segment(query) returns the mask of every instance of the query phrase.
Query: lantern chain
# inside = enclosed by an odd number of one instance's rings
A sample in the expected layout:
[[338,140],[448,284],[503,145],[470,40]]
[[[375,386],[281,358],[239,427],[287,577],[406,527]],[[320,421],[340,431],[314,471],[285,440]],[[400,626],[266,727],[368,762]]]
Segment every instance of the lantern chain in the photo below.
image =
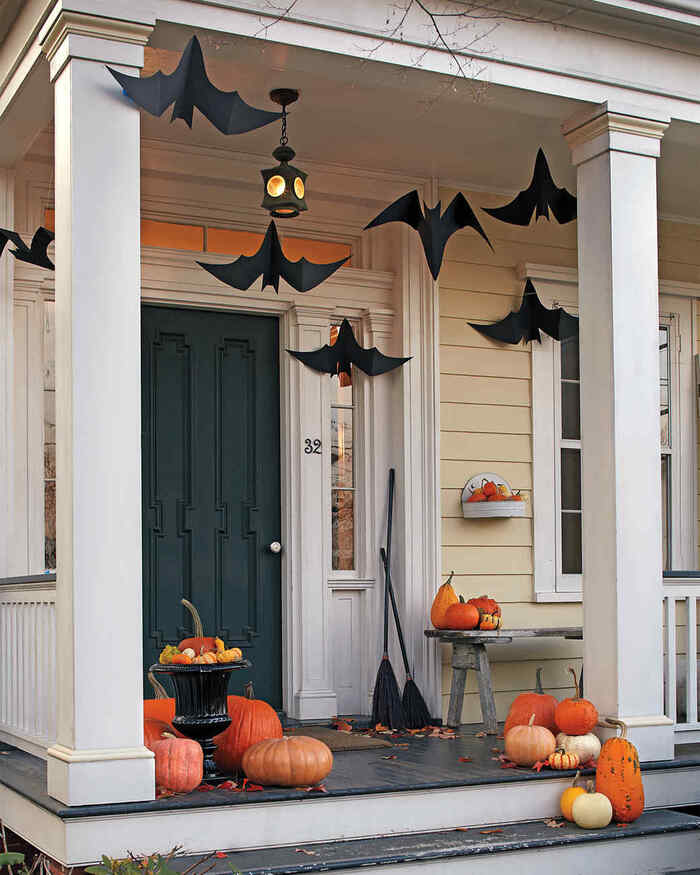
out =
[[286,106],[283,105],[282,110],[282,128],[280,142],[281,145],[285,146],[288,144],[287,129],[287,115]]

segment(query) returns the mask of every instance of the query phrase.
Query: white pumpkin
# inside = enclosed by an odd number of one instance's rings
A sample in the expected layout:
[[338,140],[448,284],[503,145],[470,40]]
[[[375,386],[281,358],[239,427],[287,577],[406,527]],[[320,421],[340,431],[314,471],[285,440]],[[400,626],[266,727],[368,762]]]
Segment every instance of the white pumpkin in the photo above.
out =
[[561,732],[556,735],[556,745],[557,749],[561,748],[567,753],[574,753],[578,755],[581,766],[593,759],[597,759],[601,750],[601,743],[597,736],[593,733],[588,733],[581,735],[568,735],[565,733]]
[[593,792],[594,788],[592,780],[587,786],[587,792],[576,797],[572,806],[572,816],[575,823],[580,827],[586,829],[600,829],[609,825],[613,816],[612,806],[608,797],[601,793]]

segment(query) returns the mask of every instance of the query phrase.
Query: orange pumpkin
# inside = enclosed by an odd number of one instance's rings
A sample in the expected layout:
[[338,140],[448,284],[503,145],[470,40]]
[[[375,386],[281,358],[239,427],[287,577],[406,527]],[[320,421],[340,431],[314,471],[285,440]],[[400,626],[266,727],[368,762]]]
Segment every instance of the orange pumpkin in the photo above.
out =
[[524,725],[528,723],[531,714],[535,713],[535,724],[547,727],[553,733],[557,733],[557,727],[554,718],[555,709],[558,703],[554,696],[544,693],[541,681],[542,669],[538,668],[536,672],[536,687],[534,692],[522,693],[516,697],[512,704],[507,716],[504,728],[504,736],[514,725]]
[[469,599],[468,603],[474,605],[479,611],[480,615],[489,614],[499,617],[501,616],[501,608],[495,600],[485,595]]
[[197,657],[207,652],[217,652],[216,637],[203,636],[203,628],[201,619],[194,605],[186,599],[182,598],[181,603],[191,614],[193,621],[195,636],[183,639],[178,645],[178,649],[182,652],[189,648],[193,649]]
[[223,732],[213,738],[217,747],[214,757],[216,763],[221,770],[228,773],[238,770],[241,766],[244,753],[250,747],[260,741],[272,738],[281,738],[283,734],[281,723],[274,709],[266,702],[254,699],[253,685],[249,682],[246,686],[244,696],[229,696],[227,700],[231,725]]
[[580,764],[580,760],[577,754],[573,753],[566,753],[563,749],[559,748],[552,753],[548,759],[548,764],[550,768],[557,770],[567,770],[577,768]]
[[573,815],[572,810],[573,804],[577,797],[585,793],[586,789],[577,785],[580,774],[577,770],[571,787],[567,788],[562,794],[560,801],[561,812],[566,820],[573,822]]
[[507,757],[518,765],[531,766],[540,761],[546,761],[556,748],[554,735],[545,727],[534,725],[535,717],[533,712],[527,725],[515,725],[505,736],[505,752]]
[[494,614],[484,613],[480,615],[479,629],[489,631],[497,630],[501,625],[501,617]]
[[446,609],[444,620],[445,624],[445,628],[457,630],[470,630],[476,628],[479,622],[479,612],[473,605],[467,604],[464,600],[463,596],[459,595],[459,601],[452,604]]
[[144,721],[144,746],[153,750],[155,744],[163,740],[166,735],[173,736],[175,735],[174,729],[170,723],[152,718],[146,718]]
[[155,770],[156,786],[180,793],[187,793],[192,791],[201,783],[203,775],[203,752],[201,747],[195,740],[171,737],[157,742],[153,746],[155,757]]
[[575,692],[574,698],[568,698],[559,703],[555,710],[555,721],[559,730],[569,735],[582,735],[588,733],[596,724],[598,720],[598,712],[593,704],[580,696],[580,690],[574,669],[570,667],[568,671],[572,674]]
[[622,729],[621,735],[605,741],[599,754],[596,772],[596,791],[608,797],[613,807],[613,819],[617,822],[629,823],[637,819],[644,810],[644,792],[638,754],[634,745],[626,739],[627,728],[624,722],[609,717],[606,722]]
[[148,677],[155,694],[155,698],[144,700],[144,719],[151,719],[163,721],[170,723],[175,715],[175,699],[167,696],[167,692],[162,685],[155,677],[152,672],[148,672]]
[[302,736],[283,737],[271,738],[257,743],[246,750],[242,759],[243,771],[251,781],[258,784],[291,787],[315,786],[325,778],[333,767],[333,756],[327,745],[318,739]]
[[445,618],[446,611],[452,605],[458,602],[458,598],[453,589],[451,583],[455,571],[451,571],[448,580],[439,588],[432,604],[430,618],[433,625],[436,629],[442,629],[447,628]]

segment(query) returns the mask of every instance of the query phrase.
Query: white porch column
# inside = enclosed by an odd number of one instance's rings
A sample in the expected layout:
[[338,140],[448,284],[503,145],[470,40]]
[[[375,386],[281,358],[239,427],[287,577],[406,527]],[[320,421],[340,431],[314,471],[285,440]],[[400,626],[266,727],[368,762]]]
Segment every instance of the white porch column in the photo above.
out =
[[673,758],[672,722],[663,715],[661,491],[659,406],[658,269],[656,161],[669,119],[606,103],[566,123],[563,128],[577,168],[582,443],[584,668],[586,696],[596,703],[602,721],[607,715],[625,720],[643,761]]
[[[11,575],[11,545],[14,471],[13,466],[13,426],[12,421],[13,399],[13,358],[14,354],[13,337],[13,294],[14,260],[6,247],[0,262],[0,577]],[[0,167],[0,227],[14,230],[14,171]]]
[[[296,486],[285,493],[287,528],[284,562],[289,563],[282,578],[290,582],[291,590],[283,600],[283,623],[287,636],[284,658],[285,666],[285,707],[289,716],[302,720],[323,719],[337,714],[337,698],[332,686],[332,661],[330,652],[328,571],[330,567],[328,547],[330,539],[330,415],[324,383],[329,378],[286,356],[287,380],[297,382],[296,391],[284,393],[285,397],[298,399],[298,409],[289,409],[285,414],[292,424],[290,444],[286,449],[286,480]],[[288,321],[288,347],[294,349],[314,349],[328,343],[332,309],[317,305],[295,305]],[[306,452],[306,439],[322,441],[322,453]]]
[[104,67],[106,62],[136,76],[143,63],[143,47],[151,30],[150,26],[61,12],[43,41],[55,94],[57,513],[57,742],[48,752],[48,793],[70,806],[154,799],[153,754],[143,746],[142,699],[140,336],[140,195],[139,114]]

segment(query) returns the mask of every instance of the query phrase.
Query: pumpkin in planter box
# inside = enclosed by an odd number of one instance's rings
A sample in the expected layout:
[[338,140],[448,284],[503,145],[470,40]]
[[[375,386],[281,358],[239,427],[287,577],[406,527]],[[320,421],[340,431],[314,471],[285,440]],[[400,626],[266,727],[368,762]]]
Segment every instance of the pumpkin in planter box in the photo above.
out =
[[644,792],[637,749],[626,738],[627,727],[624,722],[609,717],[606,722],[622,729],[621,735],[605,741],[600,752],[596,772],[596,790],[606,796],[611,802],[614,819],[618,822],[629,823],[637,819],[644,810]]
[[254,699],[253,685],[249,682],[246,686],[244,696],[228,696],[227,703],[231,723],[228,728],[213,739],[217,747],[214,758],[217,765],[223,772],[233,772],[241,767],[243,756],[247,749],[258,742],[272,738],[279,738],[283,737],[282,726],[275,710],[266,702]]
[[465,602],[464,598],[460,595],[458,601],[448,607],[444,615],[445,628],[453,630],[473,630],[479,623],[479,612],[474,606]]
[[261,741],[247,749],[242,758],[242,768],[249,780],[256,784],[290,787],[316,786],[329,774],[333,765],[333,756],[329,747],[323,742],[317,739],[305,736],[284,736]]
[[442,629],[447,628],[445,621],[445,615],[448,608],[452,605],[458,602],[458,598],[451,584],[455,571],[451,571],[447,581],[440,586],[432,604],[430,616],[431,622],[436,629]]
[[535,714],[532,713],[527,725],[515,725],[505,736],[505,753],[507,757],[518,765],[527,766],[532,766],[539,761],[546,761],[555,750],[556,746],[554,736],[546,727],[535,725]]
[[[514,725],[527,725],[531,714],[535,713],[535,723],[548,729],[555,734],[557,730],[554,714],[558,701],[554,696],[544,693],[541,682],[542,668],[537,668],[536,673],[536,687],[533,693],[522,693],[514,700],[508,713],[504,728],[504,736]],[[563,746],[557,742],[557,747]]]
[[155,772],[156,786],[170,790],[177,793],[187,793],[192,791],[201,783],[203,775],[203,752],[201,746],[194,740],[171,736],[153,744],[153,749],[155,757]]
[[555,710],[555,720],[558,728],[567,735],[583,735],[589,732],[596,724],[598,720],[598,711],[590,701],[581,697],[579,684],[574,669],[570,667],[568,671],[572,674],[575,693],[574,697],[565,699],[558,704]]

